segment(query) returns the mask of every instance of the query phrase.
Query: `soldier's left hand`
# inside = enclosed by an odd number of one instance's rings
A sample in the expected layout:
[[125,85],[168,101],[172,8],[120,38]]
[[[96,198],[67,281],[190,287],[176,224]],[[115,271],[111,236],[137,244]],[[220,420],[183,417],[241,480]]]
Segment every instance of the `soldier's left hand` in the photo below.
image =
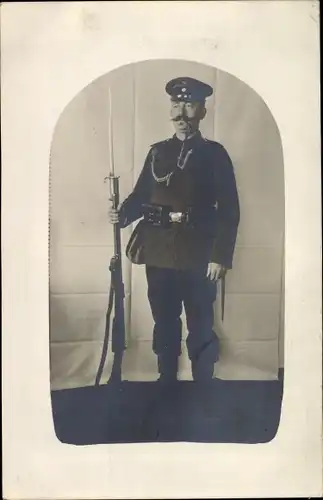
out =
[[227,269],[223,266],[217,263],[209,263],[207,273],[207,277],[211,280],[215,282],[226,275]]

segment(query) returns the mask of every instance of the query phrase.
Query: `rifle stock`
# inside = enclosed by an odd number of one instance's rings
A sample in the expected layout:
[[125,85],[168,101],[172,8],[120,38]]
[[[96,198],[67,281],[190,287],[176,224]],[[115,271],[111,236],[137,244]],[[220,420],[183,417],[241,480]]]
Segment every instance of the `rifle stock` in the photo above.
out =
[[[108,345],[110,326],[110,319],[114,300],[114,315],[111,332],[112,336],[112,351],[114,355],[110,379],[112,381],[121,381],[122,358],[125,347],[125,338],[124,287],[122,269],[121,238],[121,228],[119,224],[113,224],[114,238],[114,254],[111,259],[109,268],[111,277],[110,287],[109,302],[106,318],[106,322],[105,335],[100,363],[95,384],[99,385],[104,367],[108,349]],[[119,178],[112,174],[109,176],[110,182],[110,190],[112,205],[113,209],[117,209],[119,205]]]

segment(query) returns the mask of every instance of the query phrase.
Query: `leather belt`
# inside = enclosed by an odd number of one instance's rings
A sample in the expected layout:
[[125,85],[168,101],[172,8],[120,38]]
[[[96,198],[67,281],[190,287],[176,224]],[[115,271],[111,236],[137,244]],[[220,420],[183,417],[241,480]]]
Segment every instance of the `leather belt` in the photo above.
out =
[[[145,204],[142,206],[143,210],[144,221],[152,225],[166,227],[172,224],[184,224],[191,227],[202,227],[209,224],[213,225],[210,209],[206,211],[190,207],[186,212],[176,212],[172,210],[172,207],[149,204]],[[212,214],[214,209],[211,208]]]
[[173,223],[177,224],[180,223],[187,223],[188,219],[188,212],[177,212],[171,211],[171,207],[165,206],[152,205],[144,204],[143,209],[144,220],[148,223],[157,226],[167,226]]

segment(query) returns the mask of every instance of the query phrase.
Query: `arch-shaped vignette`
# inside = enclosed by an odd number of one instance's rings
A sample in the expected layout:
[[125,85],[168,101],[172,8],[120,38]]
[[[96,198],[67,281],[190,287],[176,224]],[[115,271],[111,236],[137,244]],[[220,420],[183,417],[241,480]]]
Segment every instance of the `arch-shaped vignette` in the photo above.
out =
[[[71,268],[78,259],[69,257],[69,266],[64,262],[63,250],[84,247],[90,242],[92,248],[110,247],[106,238],[107,226],[105,217],[107,196],[106,188],[96,192],[100,181],[107,175],[108,151],[106,146],[107,128],[107,87],[111,85],[118,107],[114,106],[116,168],[121,173],[121,185],[124,179],[123,193],[129,192],[137,175],[148,146],[156,140],[161,140],[170,132],[166,106],[162,100],[168,98],[163,95],[165,80],[175,74],[190,75],[213,82],[215,89],[215,112],[208,112],[208,121],[203,125],[208,135],[223,143],[233,158],[243,207],[242,216],[244,222],[251,219],[261,206],[264,215],[264,204],[270,219],[274,215],[268,211],[270,200],[265,203],[260,198],[279,194],[280,207],[276,219],[271,219],[272,225],[279,221],[281,243],[280,278],[283,282],[284,214],[284,178],[281,139],[276,122],[266,103],[252,88],[237,78],[221,70],[199,63],[174,59],[157,59],[127,64],[99,77],[84,88],[64,109],[55,127],[50,154],[49,261],[50,303],[51,325],[51,376],[53,389],[92,384],[97,356],[93,351],[87,359],[89,374],[80,382],[66,367],[64,378],[53,369],[55,362],[54,350],[62,349],[67,325],[70,329],[68,335],[81,329],[71,326],[73,306],[66,307],[57,324],[57,304],[81,291],[77,287],[87,286],[84,279],[75,286],[77,269],[71,273]],[[275,245],[258,229],[258,234],[245,225],[238,242],[238,269],[243,259],[243,248],[265,248],[263,240],[273,252]],[[250,187],[253,170],[246,170],[261,157],[264,150],[269,151],[268,143],[271,139],[275,145],[271,174],[279,172],[279,179],[274,182],[268,173],[268,158],[262,158],[262,175],[258,176],[255,185]],[[103,332],[101,318],[82,318],[89,327],[93,327],[97,337],[91,341],[99,345]],[[93,272],[89,295],[104,295],[105,289],[100,283],[100,273],[97,269]],[[101,170],[96,175],[96,186],[84,173],[91,159]],[[85,191],[88,198],[96,201],[88,219],[86,214]],[[101,267],[107,267],[108,256],[106,251],[94,261],[101,262]],[[279,302],[279,310],[281,339],[283,331],[283,301]],[[261,133],[252,140],[251,133],[255,134],[260,124],[263,128],[263,134],[267,140],[259,139]],[[135,301],[139,294],[128,288],[128,300],[134,296],[132,307],[136,308]],[[126,161],[134,165],[131,177],[126,178],[128,166],[124,167]],[[251,145],[253,141],[264,148],[256,153]],[[266,291],[275,284],[267,281],[264,286]],[[108,273],[102,273],[104,281],[108,287]],[[132,318],[136,329],[136,318],[129,313],[129,325]],[[269,223],[265,228],[267,233],[273,229]],[[64,282],[63,270],[70,274]],[[64,298],[59,297],[62,284]],[[250,200],[254,193],[258,193],[256,199]],[[93,176],[93,166],[87,173]],[[245,158],[241,159],[242,144]],[[281,284],[281,298],[285,294]],[[84,287],[79,295],[86,294]],[[239,290],[233,290],[235,295],[239,295]],[[66,355],[66,360],[70,359],[70,354]],[[74,344],[81,340],[73,340]]]

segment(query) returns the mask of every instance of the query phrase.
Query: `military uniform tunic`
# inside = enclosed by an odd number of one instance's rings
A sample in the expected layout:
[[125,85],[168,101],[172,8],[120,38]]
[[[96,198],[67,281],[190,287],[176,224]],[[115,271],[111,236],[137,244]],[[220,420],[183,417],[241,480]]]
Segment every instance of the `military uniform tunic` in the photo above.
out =
[[[120,212],[122,225],[125,226],[142,216],[142,204],[147,203],[170,206],[173,211],[185,212],[191,206],[200,212],[200,224],[198,229],[175,223],[166,228],[142,224],[139,229],[143,247],[143,263],[150,266],[186,270],[204,268],[210,262],[220,263],[227,268],[231,268],[239,218],[239,205],[233,167],[227,152],[219,143],[204,139],[199,132],[184,144],[175,136],[168,140],[153,145],[147,156],[143,169],[133,191],[123,204]],[[187,155],[187,161],[183,168],[177,165],[179,155],[183,161]],[[169,181],[157,182],[154,177],[154,173],[160,179],[170,174]],[[216,207],[216,216],[210,209]]]
[[144,166],[132,193],[123,203],[120,210],[120,222],[123,227],[142,217],[144,203],[168,207],[175,212],[184,212],[191,208],[196,212],[197,222],[193,227],[179,223],[173,223],[167,227],[158,227],[141,220],[136,228],[141,247],[141,263],[145,264],[148,284],[148,296],[154,320],[153,350],[159,357],[161,372],[175,366],[174,361],[181,352],[182,323],[180,318],[183,304],[185,308],[188,331],[187,344],[189,357],[192,361],[192,368],[200,360],[199,366],[212,367],[218,356],[218,339],[213,330],[213,305],[216,295],[216,285],[206,277],[207,264],[212,261],[231,269],[239,219],[239,204],[233,166],[228,154],[223,146],[216,142],[204,139],[198,131],[194,136],[184,142],[179,140],[175,135],[171,138],[153,145],[148,153]]

